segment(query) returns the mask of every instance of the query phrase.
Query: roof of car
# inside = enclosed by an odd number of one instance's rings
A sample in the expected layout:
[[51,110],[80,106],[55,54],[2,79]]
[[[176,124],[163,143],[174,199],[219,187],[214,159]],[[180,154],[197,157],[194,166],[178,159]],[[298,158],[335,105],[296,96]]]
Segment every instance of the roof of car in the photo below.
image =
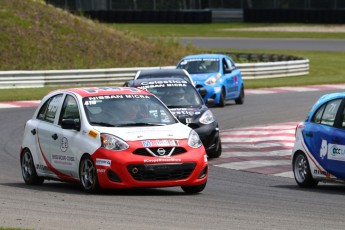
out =
[[183,69],[151,69],[149,70],[142,70],[140,71],[140,75],[157,75],[172,74],[181,73],[185,73]]
[[126,94],[131,94],[146,95],[150,95],[152,94],[148,92],[137,88],[131,87],[125,87],[109,86],[106,86],[102,87],[89,87],[73,88],[56,90],[51,92],[51,93],[55,93],[62,92],[60,93],[66,92],[73,93],[81,96],[82,97],[96,96],[105,95],[114,95],[119,94],[117,95]]
[[328,101],[341,98],[345,98],[345,92],[337,92],[339,93],[334,93],[326,94],[320,97],[314,105],[310,112],[312,115],[320,106]]
[[195,55],[190,55],[183,58],[184,60],[186,59],[190,59],[205,58],[221,58],[227,55],[221,54],[197,54]]

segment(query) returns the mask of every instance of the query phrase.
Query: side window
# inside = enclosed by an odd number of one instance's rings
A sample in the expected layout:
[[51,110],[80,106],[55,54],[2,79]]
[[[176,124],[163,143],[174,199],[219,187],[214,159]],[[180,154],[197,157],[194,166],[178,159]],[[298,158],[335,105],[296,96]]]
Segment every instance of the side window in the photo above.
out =
[[317,123],[321,123],[321,118],[325,108],[325,104],[321,106],[317,111],[314,116],[312,120],[312,122]]
[[329,101],[325,107],[321,120],[321,124],[330,125],[328,126],[333,126],[334,124],[334,123],[338,109],[342,100],[340,99],[336,99],[338,100]]
[[342,122],[341,125],[342,123],[342,128],[345,128],[345,106],[342,114]]
[[223,71],[225,71],[226,69],[230,69],[230,67],[225,59],[225,58],[222,59],[222,63]]
[[234,63],[229,59],[226,59],[226,61],[229,67],[229,69],[233,70],[235,67]]
[[62,109],[61,115],[59,120],[59,124],[61,124],[61,121],[64,119],[73,119],[78,122],[80,121],[80,116],[78,107],[77,102],[74,97],[70,96],[72,95],[67,95],[64,102]]
[[48,100],[47,101],[41,108],[38,114],[37,118],[48,122],[53,123],[60,103],[62,99],[62,94],[60,94],[54,96]]

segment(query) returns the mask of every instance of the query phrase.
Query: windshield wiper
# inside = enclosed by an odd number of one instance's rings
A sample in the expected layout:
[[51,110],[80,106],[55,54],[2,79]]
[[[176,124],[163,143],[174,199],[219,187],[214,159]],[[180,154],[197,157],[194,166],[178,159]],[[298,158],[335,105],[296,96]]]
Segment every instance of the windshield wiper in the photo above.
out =
[[118,127],[122,127],[133,126],[163,126],[167,124],[155,123],[150,123],[139,122],[135,123],[128,123],[115,125]]
[[90,124],[95,125],[109,127],[115,127],[115,125],[109,123],[103,122],[90,122]]

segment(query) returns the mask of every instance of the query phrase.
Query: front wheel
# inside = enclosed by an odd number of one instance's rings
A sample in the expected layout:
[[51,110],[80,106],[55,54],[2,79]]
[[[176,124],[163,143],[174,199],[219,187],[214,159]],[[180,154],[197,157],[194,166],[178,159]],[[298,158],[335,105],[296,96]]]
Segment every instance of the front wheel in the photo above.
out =
[[204,189],[206,186],[206,181],[204,184],[193,186],[181,186],[182,189],[185,193],[190,194],[195,194],[199,193],[204,190]]
[[300,187],[310,188],[311,187],[315,187],[318,183],[318,181],[313,178],[311,174],[310,167],[307,158],[304,153],[297,153],[294,159],[293,164],[293,169],[294,177],[297,183]]
[[207,154],[209,158],[216,158],[220,157],[220,156],[222,152],[222,145],[219,137],[218,144],[218,149],[214,152],[209,153]]
[[225,107],[226,104],[225,99],[225,94],[224,89],[222,89],[220,95],[220,97],[218,105],[220,107]]
[[80,176],[80,180],[84,190],[88,193],[94,193],[98,191],[99,189],[98,179],[97,177],[96,168],[92,159],[89,155],[87,155],[83,157],[80,163],[79,172]]
[[25,183],[29,185],[40,185],[44,182],[44,178],[38,176],[34,165],[33,158],[31,152],[27,149],[25,149],[21,157],[21,169],[23,178]]

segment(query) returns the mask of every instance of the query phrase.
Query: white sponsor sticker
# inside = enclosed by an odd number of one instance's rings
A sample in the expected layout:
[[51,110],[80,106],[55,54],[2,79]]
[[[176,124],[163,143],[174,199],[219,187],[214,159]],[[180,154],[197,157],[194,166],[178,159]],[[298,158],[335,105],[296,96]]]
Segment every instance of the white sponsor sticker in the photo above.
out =
[[345,161],[345,146],[343,145],[332,144],[328,144],[328,150],[327,157],[330,161],[331,160]]
[[111,160],[105,159],[96,158],[96,165],[105,166],[110,166],[111,164]]

